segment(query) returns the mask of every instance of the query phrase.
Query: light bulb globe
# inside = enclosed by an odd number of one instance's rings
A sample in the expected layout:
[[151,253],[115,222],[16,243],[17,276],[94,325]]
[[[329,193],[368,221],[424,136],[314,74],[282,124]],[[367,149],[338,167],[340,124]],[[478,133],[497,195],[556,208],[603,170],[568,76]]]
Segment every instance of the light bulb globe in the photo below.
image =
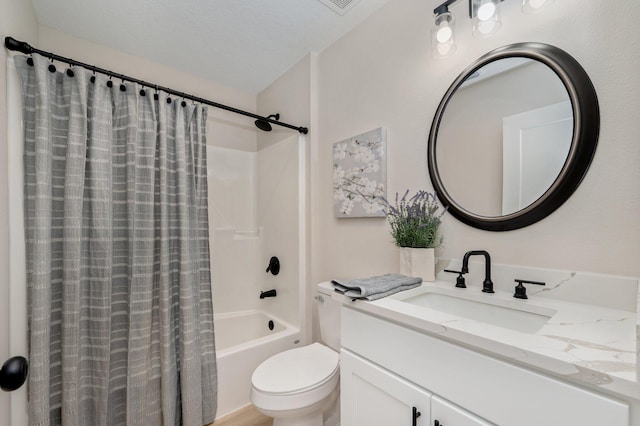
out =
[[496,5],[492,2],[488,2],[479,7],[477,14],[478,19],[482,21],[486,21],[490,19],[495,14],[496,10]]
[[452,30],[448,25],[444,25],[436,31],[436,38],[439,43],[445,43],[450,40],[453,34]]

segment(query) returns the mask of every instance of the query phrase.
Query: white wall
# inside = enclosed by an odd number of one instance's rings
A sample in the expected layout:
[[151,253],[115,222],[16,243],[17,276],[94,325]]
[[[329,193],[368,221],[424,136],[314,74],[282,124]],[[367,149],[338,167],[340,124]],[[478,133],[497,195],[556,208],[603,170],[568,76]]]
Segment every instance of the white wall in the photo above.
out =
[[[8,164],[8,152],[9,142],[7,138],[8,131],[7,112],[7,50],[1,47],[0,52],[0,142],[0,170],[4,171],[0,175],[0,366],[9,356],[26,355],[18,346],[25,347],[26,341],[26,319],[12,316],[10,287],[24,287],[24,283],[10,282],[9,275],[9,225],[8,178],[7,172],[10,168]],[[0,0],[0,34],[4,43],[4,37],[10,36],[31,43],[36,43],[38,38],[38,27],[35,15],[30,1],[18,0]],[[9,409],[10,398],[16,399],[16,395],[0,391],[0,426],[26,423],[24,404],[26,398],[22,396],[21,402],[13,405],[13,411]],[[11,325],[12,330],[11,345],[9,331]],[[24,393],[27,388],[23,387],[19,392]],[[16,333],[25,333],[21,336],[16,336]],[[20,344],[16,345],[17,340]]]
[[600,100],[601,128],[598,148],[590,170],[579,188],[569,200],[548,218],[521,230],[493,233],[470,228],[449,215],[444,218],[444,247],[437,252],[442,257],[459,258],[469,249],[488,249],[493,262],[640,276],[640,222],[637,215],[640,210],[640,146],[637,141],[640,133],[640,55],[640,32],[636,30],[640,12],[637,1],[616,2],[615,8],[607,2],[568,0],[555,2],[550,8],[534,15],[521,14],[518,1],[503,2],[503,27],[497,34],[487,40],[471,37],[470,21],[466,15],[466,2],[460,2],[450,8],[457,17],[458,51],[445,61],[432,58],[430,35],[433,8],[441,1],[393,0],[357,28],[320,54],[318,58],[318,126],[311,130],[317,133],[318,159],[312,166],[318,183],[313,187],[315,208],[313,222],[317,230],[312,249],[317,266],[312,278],[313,283],[337,277],[361,277],[398,270],[398,256],[384,219],[334,219],[332,211],[332,188],[331,147],[333,143],[379,126],[388,128],[388,195],[420,188],[432,189],[426,165],[428,131],[439,101],[456,76],[470,63],[491,49],[514,42],[533,41],[553,44],[567,51],[579,61],[592,79]]
[[[271,114],[280,113],[280,121],[297,126],[308,127],[311,120],[311,111],[314,101],[311,89],[312,79],[312,73],[315,67],[316,55],[310,54],[305,57],[258,95],[257,99],[258,113],[265,116]],[[293,130],[278,126],[273,126],[273,130],[269,132],[259,132],[258,137],[258,148],[262,149],[272,144],[282,140],[297,132]]]

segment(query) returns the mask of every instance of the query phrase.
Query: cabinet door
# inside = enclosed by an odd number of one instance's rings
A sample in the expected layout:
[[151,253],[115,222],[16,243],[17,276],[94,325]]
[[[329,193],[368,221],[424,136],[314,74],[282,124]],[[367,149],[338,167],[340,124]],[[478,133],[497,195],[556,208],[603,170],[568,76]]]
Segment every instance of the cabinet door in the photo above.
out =
[[431,408],[432,426],[489,426],[491,424],[470,413],[439,397],[434,395],[431,399]]
[[430,393],[384,369],[344,349],[341,352],[341,426],[429,426],[430,414]]

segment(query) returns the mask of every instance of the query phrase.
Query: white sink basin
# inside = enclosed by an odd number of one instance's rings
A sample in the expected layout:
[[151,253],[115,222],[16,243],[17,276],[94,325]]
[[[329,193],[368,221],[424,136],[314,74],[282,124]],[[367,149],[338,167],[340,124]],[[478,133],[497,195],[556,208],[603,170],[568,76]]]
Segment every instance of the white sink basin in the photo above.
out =
[[557,312],[553,309],[527,304],[526,302],[495,299],[491,300],[492,296],[483,294],[476,297],[464,294],[456,295],[437,292],[427,288],[420,294],[401,299],[402,302],[447,313],[453,315],[525,333],[536,333]]

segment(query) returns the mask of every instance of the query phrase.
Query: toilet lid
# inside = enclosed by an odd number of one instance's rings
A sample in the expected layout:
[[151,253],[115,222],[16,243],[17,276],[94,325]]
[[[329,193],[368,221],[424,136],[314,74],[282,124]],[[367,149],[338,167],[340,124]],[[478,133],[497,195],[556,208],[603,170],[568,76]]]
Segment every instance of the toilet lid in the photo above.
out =
[[265,393],[276,394],[293,393],[316,387],[324,383],[331,378],[338,368],[339,360],[338,353],[327,347],[318,343],[314,343],[307,346],[282,352],[271,357],[258,366],[252,375],[252,385],[258,390]]

